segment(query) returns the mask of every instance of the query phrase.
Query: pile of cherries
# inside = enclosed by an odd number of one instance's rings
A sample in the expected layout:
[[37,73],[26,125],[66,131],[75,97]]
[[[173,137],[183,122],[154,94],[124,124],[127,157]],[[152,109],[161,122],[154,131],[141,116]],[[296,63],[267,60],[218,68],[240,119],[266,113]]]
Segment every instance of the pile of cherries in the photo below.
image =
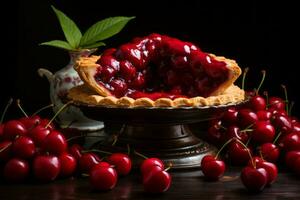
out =
[[[118,177],[123,177],[129,174],[132,168],[132,163],[131,159],[128,154],[122,153],[115,153],[105,152],[97,150],[84,150],[81,146],[77,144],[73,144],[69,149],[70,153],[77,159],[79,168],[78,171],[82,174],[88,174],[90,183],[93,189],[100,191],[104,191],[112,189],[116,186]],[[166,171],[170,168],[164,168],[164,163],[160,159],[156,158],[147,158],[141,154],[135,151],[135,154],[141,156],[146,159],[141,163],[140,169],[142,173],[143,186],[145,191],[151,193],[161,193],[166,191],[169,189],[171,182],[171,175]],[[94,151],[101,153],[109,154],[109,155],[101,159]]]
[[[286,88],[283,86],[285,93],[285,100],[278,97],[270,97],[265,93],[266,98],[258,94],[259,90],[263,82],[266,73],[263,70],[263,77],[259,87],[253,92],[248,92],[250,98],[248,103],[239,107],[233,107],[228,109],[216,119],[211,121],[207,132],[206,139],[213,144],[221,148],[220,151],[225,151],[224,156],[227,162],[233,165],[246,166],[242,171],[241,175],[241,179],[246,188],[252,191],[261,191],[266,185],[270,185],[276,180],[277,174],[277,170],[276,163],[285,159],[285,164],[296,174],[300,175],[300,121],[294,117],[290,116],[291,107],[288,101]],[[202,161],[202,170],[205,176],[211,180],[217,180],[222,176],[225,170],[225,162],[219,159],[219,152],[216,156],[207,156]]]
[[63,134],[58,130],[57,130],[52,122],[54,120],[43,119],[38,115],[27,116],[25,112],[25,117],[18,119],[10,120],[4,123],[1,122],[0,135],[0,171],[6,181],[14,183],[25,181],[29,176],[33,175],[38,180],[44,182],[52,181],[59,177],[64,177],[72,175],[76,168],[76,161],[74,157],[68,153],[67,148],[68,147],[67,142]]
[[[54,119],[67,105],[61,108],[59,112],[50,120],[43,118],[36,114],[28,116],[18,102],[18,106],[26,116],[19,119],[10,120],[2,124],[5,112],[2,115],[0,126],[0,177],[3,177],[5,181],[12,183],[20,183],[30,179],[32,177],[41,182],[49,182],[61,178],[80,175],[88,175],[92,188],[100,191],[113,189],[116,185],[118,176],[124,176],[130,173],[132,167],[132,163],[128,154],[122,153],[115,153],[103,152],[109,155],[101,159],[93,150],[86,150],[79,144],[68,145],[68,141],[76,137],[66,139],[64,135],[56,128],[52,122]],[[145,191],[153,193],[160,193],[168,190],[171,182],[171,177],[165,168],[163,162],[157,158],[146,158],[141,165],[141,169]],[[12,102],[11,100],[6,107],[5,111]],[[137,155],[144,156],[141,154],[136,152]]]

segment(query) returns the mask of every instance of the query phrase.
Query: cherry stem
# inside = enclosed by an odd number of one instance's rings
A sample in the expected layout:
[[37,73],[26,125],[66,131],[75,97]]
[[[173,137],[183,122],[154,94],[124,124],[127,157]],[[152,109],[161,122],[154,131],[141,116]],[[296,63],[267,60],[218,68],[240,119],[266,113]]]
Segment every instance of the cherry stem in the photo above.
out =
[[247,130],[251,128],[254,124],[255,123],[251,124],[244,129],[245,130]]
[[249,70],[249,68],[245,68],[243,73],[242,80],[242,88],[244,91],[245,87],[245,79],[247,74]]
[[248,147],[249,144],[252,138],[251,136],[250,136],[245,145]]
[[172,168],[173,164],[171,163],[169,163],[168,167],[163,170],[166,172]]
[[218,126],[224,130],[227,130],[227,128],[222,125],[216,125]]
[[227,142],[226,141],[217,153],[215,157],[215,159],[218,159],[219,155],[224,148],[230,143],[234,140],[233,139],[234,138],[229,139]]
[[131,149],[130,150],[130,146],[131,145],[127,144],[127,154],[130,155]]
[[260,149],[259,153],[260,157],[264,160],[264,158],[262,154],[262,151]]
[[0,124],[2,124],[6,113],[10,105],[12,104],[13,100],[14,99],[10,98],[5,107],[1,117]]
[[255,129],[243,129],[245,130],[241,130],[241,132],[250,132],[254,130]]
[[279,132],[275,139],[274,138],[273,144],[277,144],[276,143],[281,135],[282,135],[282,132]]
[[289,110],[289,105],[288,96],[287,89],[285,85],[281,85],[282,89],[283,87],[285,97],[286,107],[286,111],[288,114]]
[[255,93],[256,93],[257,96],[258,94],[260,89],[264,82],[266,74],[266,71],[264,70],[261,71],[262,75],[262,78],[258,87],[259,88],[257,88]]
[[1,149],[0,148],[0,153],[1,153],[5,150],[10,146],[13,144],[11,143],[10,143],[7,145]]
[[111,155],[113,153],[106,151],[94,149],[89,149],[91,150],[82,150],[82,153],[86,153],[93,152],[98,153],[102,153]]
[[31,115],[34,116],[41,112],[42,111],[46,109],[54,106],[54,104],[50,104],[50,105],[45,106],[39,109],[35,112]]
[[149,158],[144,155],[140,153],[135,150],[133,151],[134,153],[135,154],[145,159],[147,159]]
[[113,136],[113,141],[112,146],[116,146],[114,145],[116,144],[118,139],[118,135],[116,134],[114,135]]
[[85,173],[82,173],[81,176],[85,177],[89,177],[89,174]]
[[28,116],[20,104],[20,99],[17,99],[16,101],[17,105],[26,118],[28,118]]
[[266,99],[267,104],[267,108],[268,108],[269,100],[269,96],[267,91],[264,91],[263,93]]
[[63,105],[55,114],[45,127],[46,128],[48,128],[55,118],[68,106],[72,103],[73,103],[73,101],[69,101],[69,102]]
[[247,151],[249,155],[249,157],[251,160],[253,166],[256,170],[256,165],[254,161],[253,162],[253,158],[249,149],[243,142],[236,138],[236,141],[242,145]]
[[288,115],[291,116],[291,113],[295,103],[293,100],[290,104],[288,112]]
[[71,137],[66,140],[67,142],[78,138],[87,137],[92,137],[99,138],[102,136],[90,135],[91,136],[87,135],[81,135],[79,136],[75,136]]

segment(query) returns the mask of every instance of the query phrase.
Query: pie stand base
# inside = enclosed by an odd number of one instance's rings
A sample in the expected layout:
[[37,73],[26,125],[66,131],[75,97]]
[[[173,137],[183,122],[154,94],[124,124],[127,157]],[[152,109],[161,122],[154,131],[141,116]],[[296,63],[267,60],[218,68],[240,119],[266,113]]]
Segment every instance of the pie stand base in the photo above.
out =
[[[112,131],[107,129],[108,139],[100,143],[95,146],[100,150],[112,152],[126,152],[129,145],[131,152],[134,150],[148,157],[157,157],[161,159],[167,164],[172,162],[172,168],[177,169],[185,169],[199,167],[203,156],[216,153],[216,149],[194,135],[190,130],[187,125],[193,123],[204,123],[208,120],[213,118],[217,112],[221,112],[234,104],[196,108],[118,108],[94,106],[75,102],[74,105],[80,108],[85,115],[92,119],[103,121],[107,124],[111,125],[115,125],[120,128],[118,133],[111,133]],[[137,167],[144,158],[135,155],[133,158],[133,166]],[[114,145],[112,145],[116,134],[119,136]]]

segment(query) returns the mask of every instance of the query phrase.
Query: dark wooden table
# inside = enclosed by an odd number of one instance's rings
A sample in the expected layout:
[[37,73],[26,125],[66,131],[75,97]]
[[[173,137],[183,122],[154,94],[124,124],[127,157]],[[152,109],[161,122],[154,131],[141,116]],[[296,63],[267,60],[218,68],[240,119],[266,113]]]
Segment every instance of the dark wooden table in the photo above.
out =
[[96,192],[92,191],[89,185],[88,178],[72,178],[61,180],[46,184],[31,183],[16,185],[12,185],[0,183],[0,199],[3,200],[17,199],[26,200],[57,200],[66,199],[91,200],[95,199],[99,200],[112,199],[193,199],[251,199],[300,199],[300,178],[296,178],[291,174],[281,172],[276,183],[259,194],[251,194],[246,191],[240,181],[239,177],[240,169],[238,168],[234,168],[226,172],[226,176],[223,180],[216,182],[208,182],[203,179],[200,171],[181,171],[171,172],[173,180],[169,191],[159,195],[150,195],[143,192],[143,187],[140,181],[140,177],[138,172],[134,172],[130,175],[120,178],[116,186],[113,190],[105,192]]

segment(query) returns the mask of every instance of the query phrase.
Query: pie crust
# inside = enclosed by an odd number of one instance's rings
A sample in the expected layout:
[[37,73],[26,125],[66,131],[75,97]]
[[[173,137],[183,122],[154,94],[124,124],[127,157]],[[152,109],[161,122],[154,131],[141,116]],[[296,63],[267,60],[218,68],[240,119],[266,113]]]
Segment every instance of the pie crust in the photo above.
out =
[[76,103],[101,106],[114,107],[198,107],[213,106],[238,103],[245,99],[245,92],[237,86],[232,85],[225,90],[222,94],[215,96],[211,96],[206,98],[202,97],[184,98],[177,98],[173,100],[166,98],[160,98],[154,101],[148,98],[144,98],[134,99],[129,97],[125,97],[117,98],[113,96],[102,96],[96,93],[95,90],[90,88],[90,85],[85,84],[77,86],[69,90],[68,98]]

